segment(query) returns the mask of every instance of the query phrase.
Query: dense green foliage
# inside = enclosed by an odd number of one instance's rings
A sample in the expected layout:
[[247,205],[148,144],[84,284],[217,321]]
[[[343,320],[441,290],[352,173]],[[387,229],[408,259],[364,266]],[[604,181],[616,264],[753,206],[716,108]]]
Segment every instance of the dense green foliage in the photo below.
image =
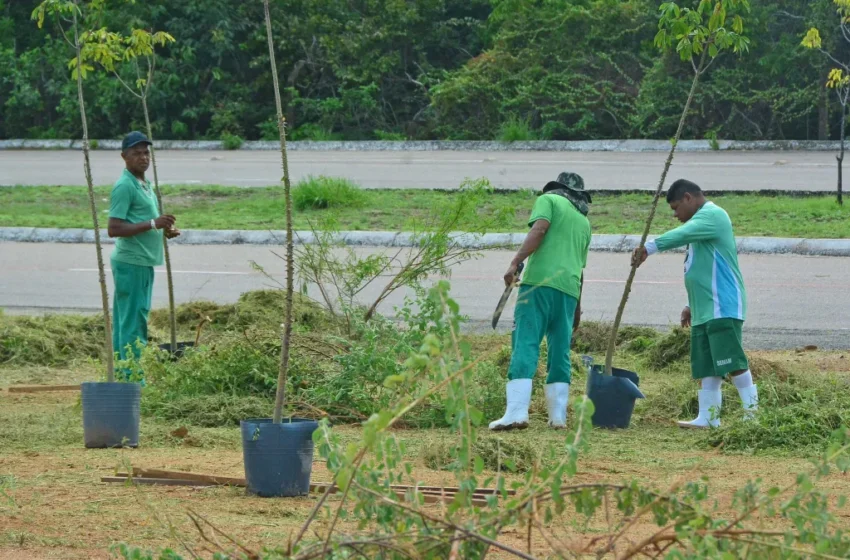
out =
[[[692,71],[675,56],[659,56],[653,45],[659,2],[649,0],[374,0],[340,1],[277,0],[271,3],[286,113],[293,140],[439,138],[462,139],[572,139],[646,137],[667,138],[674,133]],[[232,0],[113,2],[97,21],[87,21],[84,26],[126,32],[135,27],[169,32],[177,42],[160,50],[150,104],[156,138],[277,139],[261,3]],[[836,100],[822,88],[830,66],[824,55],[799,45],[809,25],[821,28],[825,47],[845,61],[848,47],[839,37],[831,0],[772,0],[754,3],[745,23],[751,53],[739,59],[730,54],[717,60],[696,96],[685,137],[731,139],[815,139],[828,133],[837,138],[837,120],[828,116]],[[30,17],[33,3],[20,0],[0,0],[0,138],[78,138],[80,128],[76,97],[66,62],[73,56],[58,27],[38,29]],[[140,106],[110,74],[90,73],[85,84],[89,105],[90,135],[109,139],[143,125]]]

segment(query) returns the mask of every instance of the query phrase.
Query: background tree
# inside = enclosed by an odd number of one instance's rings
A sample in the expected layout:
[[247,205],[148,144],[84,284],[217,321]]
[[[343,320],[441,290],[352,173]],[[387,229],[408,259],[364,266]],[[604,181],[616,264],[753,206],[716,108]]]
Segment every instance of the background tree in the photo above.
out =
[[[109,306],[109,300],[102,249],[99,224],[95,201],[89,150],[89,139],[83,85],[83,78],[92,68],[83,62],[82,51],[83,45],[80,29],[80,20],[84,18],[83,6],[91,11],[96,12],[104,7],[106,0],[93,0],[85,5],[77,0],[45,0],[32,13],[32,18],[37,20],[39,28],[43,26],[47,16],[53,17],[64,39],[75,50],[75,56],[68,64],[77,83],[77,96],[82,127],[82,149],[84,157],[84,169],[93,224],[105,330],[105,355],[107,367],[107,378],[109,382],[114,382],[114,357],[112,341],[112,329]],[[67,25],[71,25],[71,36],[64,30]]]
[[[850,94],[850,62],[842,62],[838,55],[834,54],[825,48],[818,28],[812,26],[802,40],[802,45],[807,48],[817,50],[824,54],[831,63],[838,66],[830,70],[826,83],[826,87],[835,91],[840,108],[840,128],[839,132],[840,140],[840,151],[837,157],[837,203],[843,206],[843,163],[845,151],[845,135],[848,98]],[[850,0],[833,0],[835,11],[838,17],[838,28],[845,43],[850,43]]]
[[[669,138],[674,136],[693,75],[670,57],[657,58],[652,42],[659,3],[648,0],[436,0],[403,3],[392,0],[358,2],[292,0],[270,4],[287,139],[461,138],[488,139],[502,137],[506,121],[526,125],[528,137],[576,140],[594,138]],[[97,25],[127,36],[135,29],[157,29],[179,37],[179,44],[158,51],[156,84],[148,98],[153,134],[160,139],[219,139],[226,133],[248,139],[277,139],[277,122],[262,109],[274,103],[261,3],[235,0],[189,0],[164,4],[160,2],[110,3],[101,11]],[[752,140],[838,137],[838,121],[826,127],[829,108],[840,109],[833,95],[824,96],[827,59],[798,45],[808,26],[819,26],[828,50],[844,61],[847,48],[836,31],[822,25],[835,17],[832,0],[765,0],[753,4],[747,20],[752,41],[748,58],[721,57],[701,80],[682,137],[698,138],[710,133],[724,139]],[[0,136],[8,138],[69,138],[80,128],[75,85],[67,75],[57,33],[34,31],[28,23],[31,10],[24,2],[0,1],[0,55]],[[112,138],[129,129],[145,129],[137,100],[107,73],[89,75],[82,86],[89,102],[89,130],[91,137]]]
[[[743,35],[744,23],[741,13],[749,12],[749,0],[700,0],[695,8],[681,7],[675,2],[668,2],[661,5],[655,45],[664,51],[675,50],[681,60],[689,63],[693,73],[691,87],[681,115],[676,133],[671,142],[671,148],[654,195],[649,215],[638,247],[643,248],[646,242],[662,191],[700,79],[723,51],[742,53],[748,49],[749,39]],[[613,357],[616,346],[617,334],[638,266],[633,263],[615,319],[608,345],[605,366],[605,373],[611,376]]]

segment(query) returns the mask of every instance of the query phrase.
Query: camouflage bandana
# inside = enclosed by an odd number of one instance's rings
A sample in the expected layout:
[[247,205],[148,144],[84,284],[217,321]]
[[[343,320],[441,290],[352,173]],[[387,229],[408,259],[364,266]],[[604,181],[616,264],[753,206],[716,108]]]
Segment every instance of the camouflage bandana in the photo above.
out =
[[562,172],[556,181],[549,182],[543,189],[543,194],[556,194],[567,198],[576,208],[581,213],[585,216],[587,216],[589,209],[588,203],[592,202],[590,194],[584,190],[584,183],[582,177],[576,173],[566,172]]

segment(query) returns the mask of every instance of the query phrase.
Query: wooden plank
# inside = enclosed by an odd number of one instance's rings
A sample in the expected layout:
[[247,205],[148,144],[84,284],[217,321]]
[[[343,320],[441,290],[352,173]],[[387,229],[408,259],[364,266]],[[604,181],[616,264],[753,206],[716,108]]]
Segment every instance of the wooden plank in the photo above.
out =
[[[246,484],[229,484],[218,482],[214,482],[209,480],[171,477],[167,478],[161,477],[133,475],[132,477],[127,473],[118,472],[114,477],[102,477],[101,482],[126,482],[129,478],[142,484],[152,484],[173,485],[178,486],[182,485],[189,486],[229,486],[244,487]],[[326,491],[329,485],[324,483],[310,483],[310,492],[322,492]],[[173,471],[168,474],[175,474]],[[331,493],[336,493],[336,489]],[[133,469],[136,471],[141,469]]]
[[[113,483],[126,483],[132,479],[133,483],[147,485],[184,486],[197,487],[209,487],[222,485],[211,481],[170,478],[158,478],[135,476],[131,478],[125,473],[118,473],[117,476],[102,477],[100,482]],[[456,495],[448,492],[440,494],[430,491],[421,493],[423,502],[430,504],[443,502],[450,503]],[[325,492],[330,485],[326,483],[311,483],[309,491],[314,493]],[[487,500],[479,496],[473,496],[472,504],[478,506],[487,506]],[[396,497],[402,500],[407,496],[403,490],[395,490]],[[338,489],[334,488],[331,493],[337,493]]]
[[170,479],[158,478],[132,477],[134,478],[115,476],[113,477],[102,477],[100,482],[115,483],[125,483],[130,480],[135,484],[156,485],[179,486],[214,486],[214,484],[206,482],[191,480]]
[[42,392],[65,391],[75,391],[80,390],[81,386],[78,384],[76,385],[24,385],[10,386],[7,388],[9,393],[35,393]]
[[133,468],[133,477],[190,480],[205,482],[215,485],[225,485],[241,487],[246,487],[246,482],[244,478],[228,477],[198,473],[178,471],[172,471],[157,469],[153,469]]
[[[173,471],[158,469],[133,468],[133,476],[140,477],[194,480],[209,482],[215,484],[243,487],[247,485],[244,478],[230,477],[180,471]],[[414,487],[424,494],[454,494],[458,492],[459,488],[450,487],[444,488],[432,486],[419,486]],[[484,488],[473,491],[473,496],[486,496],[498,494],[497,489]],[[407,491],[415,486],[399,485],[391,485],[392,490]],[[508,490],[507,494],[512,496],[516,493],[512,490]]]

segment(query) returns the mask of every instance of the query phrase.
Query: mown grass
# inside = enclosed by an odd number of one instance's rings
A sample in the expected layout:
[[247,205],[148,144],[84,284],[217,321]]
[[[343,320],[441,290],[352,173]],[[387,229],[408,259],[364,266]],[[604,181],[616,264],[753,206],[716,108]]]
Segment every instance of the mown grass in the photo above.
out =
[[[99,379],[104,367],[92,359],[99,336],[94,329],[68,333],[69,325],[85,325],[79,317],[50,317],[36,321],[29,318],[1,317],[0,324],[15,341],[0,367],[0,556],[21,549],[53,557],[94,558],[115,542],[143,543],[148,549],[174,545],[174,531],[196,546],[199,536],[183,513],[189,509],[201,512],[217,525],[238,532],[240,540],[252,548],[285,543],[308,515],[317,497],[279,501],[246,496],[244,490],[229,488],[134,487],[99,483],[100,477],[135,467],[162,468],[243,477],[239,418],[269,415],[272,405],[270,386],[276,376],[277,335],[282,299],[279,292],[247,292],[237,304],[189,303],[178,308],[181,339],[191,337],[201,315],[213,319],[201,335],[204,348],[153,376],[143,392],[141,448],[133,450],[83,450],[79,392],[20,394],[3,390],[8,384],[53,383]],[[706,432],[679,430],[674,421],[696,414],[696,385],[688,378],[687,331],[676,330],[666,335],[639,326],[621,329],[615,365],[639,372],[646,401],[638,401],[629,430],[593,430],[581,455],[577,483],[638,481],[649,488],[667,489],[673,481],[709,477],[712,496],[729,496],[750,479],[763,478],[765,485],[786,486],[822,449],[830,428],[849,419],[850,356],[835,352],[762,352],[749,355],[762,398],[759,421],[744,424],[735,388],[724,383],[723,429]],[[506,467],[508,482],[520,479],[527,471],[548,467],[546,449],[563,447],[566,433],[547,429],[543,389],[546,354],[544,345],[532,402],[529,430],[495,435],[482,426],[475,448],[489,472]],[[346,353],[362,352],[363,342],[352,339],[344,344],[334,335],[334,320],[298,298],[291,395],[306,399],[320,397],[315,388],[346,371],[331,365]],[[504,379],[510,356],[508,335],[467,336],[472,357],[483,359],[474,374],[470,403],[484,411],[487,422],[504,411]],[[427,485],[456,485],[446,470],[458,438],[442,423],[426,429],[398,429],[416,479]],[[578,333],[575,350],[602,359],[610,326],[587,322]],[[335,432],[343,445],[361,440],[361,427],[335,420]],[[151,316],[151,333],[160,338],[168,326],[165,312],[157,309]],[[577,366],[573,378],[572,401],[582,397],[587,372]],[[848,480],[833,476],[825,489],[831,497],[848,493]],[[321,483],[332,479],[324,463],[315,457],[312,479]],[[58,343],[76,335],[80,340],[72,347]],[[339,398],[352,406],[351,393]],[[33,364],[67,364],[57,368]],[[359,370],[355,381],[364,385]]]
[[[296,201],[300,201],[293,215],[295,229],[306,229],[331,215],[342,230],[405,230],[426,225],[434,210],[454,195],[445,191],[408,190],[358,190],[347,181],[337,187],[307,183],[294,189]],[[819,197],[765,196],[749,194],[727,194],[711,198],[730,213],[737,235],[812,238],[850,238],[850,206],[839,207],[830,195]],[[177,215],[180,229],[244,229],[251,230],[282,229],[284,212],[282,188],[275,187],[250,189],[216,186],[164,186],[163,191],[168,212]],[[43,187],[12,187],[0,189],[0,226],[71,228],[90,228],[88,201],[83,187]],[[594,195],[590,218],[594,233],[641,234],[651,199],[649,194],[607,195],[600,193]],[[524,231],[536,195],[529,190],[509,193],[495,193],[478,211],[481,216],[507,211],[515,216],[500,231]],[[678,225],[668,208],[662,205],[651,231],[658,234]],[[109,209],[109,187],[96,188],[99,211],[103,216]],[[460,226],[472,227],[471,222]]]
[[[194,329],[202,315],[213,320],[203,331],[200,348],[173,364],[153,354],[143,364],[149,383],[143,399],[143,412],[148,418],[200,427],[236,426],[241,418],[268,414],[274,393],[279,351],[278,327],[284,301],[280,291],[246,292],[237,304],[221,305],[198,301],[178,307],[180,339],[194,339]],[[757,423],[743,424],[739,398],[732,384],[724,383],[723,428],[697,436],[703,450],[720,445],[727,451],[755,452],[769,449],[801,454],[822,448],[833,429],[850,424],[850,359],[841,353],[751,353],[751,371],[759,387],[762,412]],[[315,414],[317,409],[327,411],[336,423],[358,423],[389,397],[383,389],[383,379],[404,356],[394,354],[397,341],[406,336],[390,324],[377,325],[367,333],[374,343],[345,335],[338,320],[311,303],[297,298],[288,394],[299,414]],[[96,317],[59,316],[34,319],[26,317],[0,317],[0,385],[45,381],[54,370],[67,380],[97,379],[104,374],[99,362],[101,349],[98,329],[87,328]],[[649,328],[626,326],[619,331],[616,366],[638,372],[647,400],[637,402],[633,419],[634,427],[672,427],[678,419],[691,418],[697,413],[696,384],[689,378],[689,331],[676,328],[663,335]],[[480,360],[473,372],[470,400],[489,418],[497,418],[504,408],[504,380],[511,357],[509,335],[469,335],[471,353]],[[576,335],[573,358],[573,399],[581,397],[587,376],[579,354],[588,354],[602,361],[611,325],[586,322]],[[438,398],[410,414],[403,422],[406,428],[444,425],[442,401]],[[532,406],[533,421],[544,425],[546,408],[543,389],[547,347],[543,344]],[[168,317],[162,309],[151,314],[151,334],[154,342],[165,338]],[[0,444],[14,444],[15,436],[3,443],[4,428],[0,425]]]

